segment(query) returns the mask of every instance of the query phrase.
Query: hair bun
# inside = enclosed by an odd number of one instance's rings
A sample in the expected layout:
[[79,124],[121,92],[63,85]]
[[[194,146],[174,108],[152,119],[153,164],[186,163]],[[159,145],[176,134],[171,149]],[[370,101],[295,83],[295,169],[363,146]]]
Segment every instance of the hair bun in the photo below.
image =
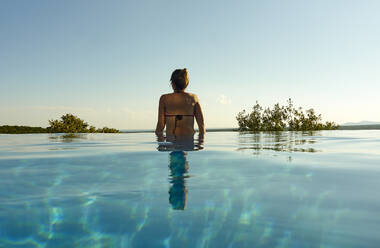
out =
[[178,69],[174,70],[171,76],[170,80],[174,85],[176,90],[182,90],[186,88],[189,82],[187,68],[182,68],[184,69]]

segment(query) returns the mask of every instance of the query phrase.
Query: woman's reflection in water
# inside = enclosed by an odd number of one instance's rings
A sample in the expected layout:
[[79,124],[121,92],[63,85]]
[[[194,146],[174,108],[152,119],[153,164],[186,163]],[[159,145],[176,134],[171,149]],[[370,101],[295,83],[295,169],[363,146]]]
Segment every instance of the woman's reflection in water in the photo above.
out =
[[187,154],[183,151],[172,151],[169,155],[169,163],[170,175],[169,179],[171,185],[169,191],[169,202],[173,209],[180,210],[184,210],[186,206],[187,200],[187,193],[188,191],[185,180],[188,176],[187,174],[189,166],[186,157]]
[[186,178],[189,178],[188,172],[189,164],[186,157],[187,155],[187,151],[197,151],[203,149],[203,137],[198,137],[195,141],[192,135],[191,137],[167,137],[166,140],[162,137],[158,137],[158,143],[159,145],[157,149],[160,151],[169,151],[169,178],[170,182],[169,195],[169,202],[174,210],[183,210],[186,208],[187,200],[187,195],[188,191],[186,183]]

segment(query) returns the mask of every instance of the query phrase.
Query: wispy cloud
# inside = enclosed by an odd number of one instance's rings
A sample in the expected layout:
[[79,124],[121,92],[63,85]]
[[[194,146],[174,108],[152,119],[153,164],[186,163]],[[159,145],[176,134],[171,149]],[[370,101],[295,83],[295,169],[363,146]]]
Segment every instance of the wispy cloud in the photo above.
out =
[[231,104],[231,99],[223,94],[220,94],[217,99],[217,102],[223,105]]

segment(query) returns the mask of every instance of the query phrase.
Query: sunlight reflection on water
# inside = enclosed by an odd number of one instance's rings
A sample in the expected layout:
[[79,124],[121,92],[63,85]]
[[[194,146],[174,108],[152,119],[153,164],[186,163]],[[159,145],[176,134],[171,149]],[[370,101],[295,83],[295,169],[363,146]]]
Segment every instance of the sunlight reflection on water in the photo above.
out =
[[380,196],[378,190],[380,186],[380,131],[322,131],[315,133],[282,132],[278,133],[244,133],[230,132],[208,133],[203,144],[196,139],[189,143],[156,142],[154,134],[92,134],[68,138],[43,134],[29,135],[0,135],[0,236],[0,247],[253,247],[377,247],[380,240],[377,232],[380,228]]

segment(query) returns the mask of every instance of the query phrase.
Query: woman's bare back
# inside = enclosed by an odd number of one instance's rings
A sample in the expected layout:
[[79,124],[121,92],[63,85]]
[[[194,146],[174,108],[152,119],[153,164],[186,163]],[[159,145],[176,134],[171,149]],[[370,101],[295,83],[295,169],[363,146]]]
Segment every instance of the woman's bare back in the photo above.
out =
[[198,124],[200,134],[204,134],[203,114],[199,102],[198,97],[194,94],[181,91],[163,95],[161,96],[159,106],[159,116],[156,131],[157,134],[162,133],[162,132],[166,124],[166,134],[169,135],[181,136],[194,135],[194,116]]

